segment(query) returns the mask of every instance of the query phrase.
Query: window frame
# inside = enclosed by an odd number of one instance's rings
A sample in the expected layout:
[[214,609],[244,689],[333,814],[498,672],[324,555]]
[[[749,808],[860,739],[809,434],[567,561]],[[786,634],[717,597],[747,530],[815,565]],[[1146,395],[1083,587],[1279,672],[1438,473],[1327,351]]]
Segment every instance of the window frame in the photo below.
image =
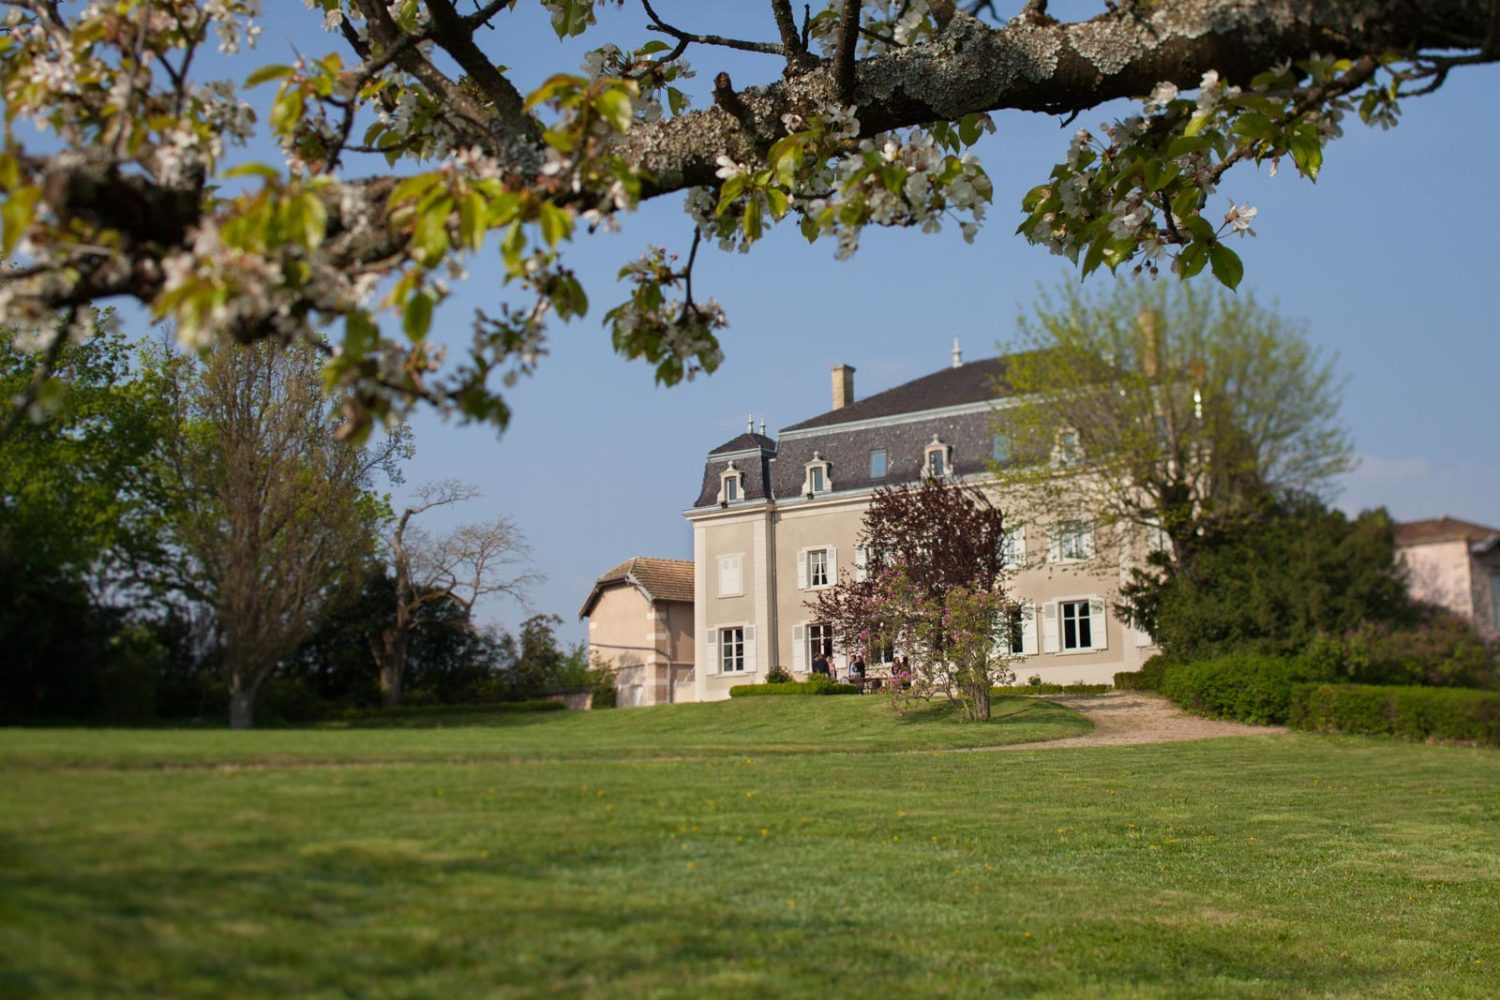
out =
[[[826,547],[820,548],[811,548],[807,550],[807,577],[808,589],[822,589],[831,585],[831,576],[829,564],[830,549]],[[815,568],[815,558],[820,560],[821,565]],[[821,570],[822,582],[817,579],[819,569]]]
[[[718,577],[717,597],[722,598],[743,597],[745,593],[744,584],[744,553],[723,553],[717,556]],[[737,564],[735,571],[739,585],[737,589],[725,589],[725,568],[727,560],[735,560]]]
[[[1091,603],[1089,599],[1061,600],[1057,601],[1059,653],[1076,653],[1092,651],[1097,648],[1093,640]],[[1068,635],[1069,625],[1073,628],[1075,641],[1070,645]],[[1070,608],[1075,609],[1073,617],[1069,619],[1068,612]],[[1081,607],[1082,611],[1081,617],[1076,613],[1076,609]],[[1086,634],[1087,642],[1082,641]]]
[[[718,626],[718,674],[747,674],[745,655],[745,625]],[[732,656],[733,661],[738,663],[737,668],[726,665],[731,661],[732,649],[738,652]],[[731,640],[730,633],[738,633],[737,637]]]
[[1080,520],[1057,521],[1052,525],[1049,551],[1050,561],[1057,564],[1086,562],[1095,558],[1097,551],[1095,537],[1096,526],[1093,520]]
[[[883,448],[872,448],[870,452],[870,468],[869,479],[885,479],[889,473],[889,449]],[[880,456],[879,471],[876,471],[876,455]]]

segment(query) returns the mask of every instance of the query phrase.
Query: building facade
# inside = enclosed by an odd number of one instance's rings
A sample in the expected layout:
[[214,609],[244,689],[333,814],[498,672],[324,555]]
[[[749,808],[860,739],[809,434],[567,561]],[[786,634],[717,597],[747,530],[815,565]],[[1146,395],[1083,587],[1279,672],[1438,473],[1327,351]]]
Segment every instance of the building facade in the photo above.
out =
[[1500,530],[1444,516],[1439,518],[1399,523],[1394,526],[1398,557],[1406,567],[1409,590],[1416,599],[1446,608],[1471,622],[1480,635],[1490,638],[1500,635]]
[[[827,626],[817,621],[807,605],[821,590],[866,570],[859,542],[863,514],[876,490],[934,477],[982,484],[991,477],[991,462],[1009,460],[1009,438],[995,429],[1005,404],[1005,358],[961,364],[955,347],[954,366],[859,401],[854,398],[854,369],[841,365],[833,369],[831,410],[783,429],[775,439],[751,429],[709,452],[699,496],[685,514],[693,529],[695,694],[700,701],[723,699],[736,684],[757,683],[776,666],[805,678],[815,652],[836,652],[839,671],[848,663]],[[1092,522],[1070,521],[1047,524],[1029,523],[1009,534],[1006,560],[1014,568],[1008,591],[1022,603],[1021,647],[1014,668],[1020,679],[1039,674],[1047,682],[1108,682],[1116,671],[1134,669],[1155,651],[1150,639],[1114,617],[1111,601],[1121,582],[1120,566],[1100,564]],[[1005,496],[992,497],[1004,509]]]
[[694,700],[693,562],[636,556],[599,576],[578,615],[588,619],[588,646],[590,662],[606,666],[614,672],[617,707],[639,707]]

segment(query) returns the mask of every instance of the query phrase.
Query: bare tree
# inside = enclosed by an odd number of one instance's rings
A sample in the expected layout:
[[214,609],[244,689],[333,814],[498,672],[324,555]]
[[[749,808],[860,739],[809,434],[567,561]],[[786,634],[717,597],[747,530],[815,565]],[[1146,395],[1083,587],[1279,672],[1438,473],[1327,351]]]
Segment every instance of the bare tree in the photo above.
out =
[[171,499],[165,532],[179,557],[166,570],[170,588],[213,609],[230,695],[230,725],[236,729],[252,726],[257,690],[270,673],[311,634],[324,610],[363,579],[375,554],[375,531],[383,504],[368,488],[373,470],[390,462],[403,443],[391,437],[372,450],[335,440],[337,425],[322,387],[319,356],[309,347],[262,342],[249,348],[225,344],[201,362],[163,354],[153,363],[156,375],[171,382],[175,420],[162,449]]
[[432,509],[479,499],[481,493],[472,485],[449,480],[422,485],[414,503],[403,510],[390,537],[390,556],[395,576],[396,605],[390,625],[371,639],[371,648],[379,669],[379,685],[385,707],[399,705],[410,636],[424,608],[438,602],[449,602],[462,610],[466,619],[478,601],[492,595],[507,595],[522,601],[527,587],[543,579],[539,574],[527,570],[511,576],[504,570],[526,560],[531,553],[521,532],[511,520],[501,516],[487,522],[463,525],[443,537],[433,538],[412,521]]

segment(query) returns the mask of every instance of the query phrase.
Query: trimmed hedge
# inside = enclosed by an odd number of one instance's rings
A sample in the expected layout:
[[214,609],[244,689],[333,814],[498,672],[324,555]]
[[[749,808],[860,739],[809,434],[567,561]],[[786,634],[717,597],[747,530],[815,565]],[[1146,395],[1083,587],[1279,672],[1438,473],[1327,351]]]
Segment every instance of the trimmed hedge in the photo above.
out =
[[1111,689],[1109,684],[1066,684],[1045,683],[1036,685],[1026,684],[991,687],[991,696],[1036,695],[1057,694],[1080,695],[1092,695],[1104,693]]
[[1304,660],[1260,654],[1233,654],[1209,660],[1176,664],[1165,669],[1160,686],[1161,693],[1189,710],[1202,715],[1234,719],[1256,724],[1284,724],[1290,716],[1293,688],[1301,683],[1327,679],[1313,676],[1312,669]]
[[804,682],[793,682],[739,685],[730,688],[730,698],[760,696],[803,695],[843,695],[860,693],[860,689],[853,685],[838,683],[825,680],[811,680]]
[[1294,727],[1308,730],[1403,737],[1407,739],[1464,741],[1500,747],[1500,692],[1455,688],[1409,687],[1331,684],[1298,684],[1293,692],[1289,721]]
[[1161,653],[1148,658],[1138,671],[1117,672],[1113,678],[1115,687],[1124,690],[1132,690],[1155,691],[1159,690],[1168,664],[1166,659]]
[[389,708],[348,709],[336,715],[338,720],[351,722],[441,716],[512,714],[560,711],[566,710],[566,706],[560,701],[533,700],[529,701],[496,702],[475,704],[425,705],[404,706]]

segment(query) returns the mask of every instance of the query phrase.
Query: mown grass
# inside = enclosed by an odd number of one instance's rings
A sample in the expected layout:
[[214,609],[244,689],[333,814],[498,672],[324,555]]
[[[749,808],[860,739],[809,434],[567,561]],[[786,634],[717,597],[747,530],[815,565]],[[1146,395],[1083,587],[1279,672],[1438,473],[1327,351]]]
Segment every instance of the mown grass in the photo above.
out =
[[[322,760],[338,738],[394,763],[321,767],[118,768],[205,750],[191,739],[141,755],[122,746],[155,733],[52,733],[85,746],[54,769],[30,732],[0,734],[0,994],[73,995],[526,996],[554,992],[577,995],[1496,996],[1500,981],[1500,752],[1300,734],[1147,746],[964,754],[903,752],[896,736],[854,753],[838,708],[868,699],[807,699],[823,740],[804,733],[801,752],[724,751],[768,737],[780,724],[754,711],[799,699],[751,699],[680,714],[674,755],[613,760],[611,748],[631,729],[673,743],[649,709],[484,729],[425,732],[464,764],[430,760],[411,731],[309,732]],[[257,738],[290,753],[282,731],[216,747],[217,759],[268,764]],[[940,744],[968,726],[932,719],[913,723],[907,746]],[[474,749],[486,740],[539,742],[551,750],[485,756]]]
[[739,699],[731,709],[722,703],[662,706],[649,711],[607,710],[596,712],[496,713],[488,721],[465,716],[453,726],[434,724],[385,728],[378,725],[238,732],[198,729],[187,730],[29,729],[0,730],[0,766],[174,766],[231,763],[266,765],[318,762],[463,761],[547,757],[551,758],[701,756],[829,751],[872,752],[978,747],[1052,739],[1089,732],[1091,724],[1075,712],[1051,703],[1021,698],[995,698],[990,725],[958,723],[954,705],[943,700],[923,703],[905,718],[896,717],[884,697]]

